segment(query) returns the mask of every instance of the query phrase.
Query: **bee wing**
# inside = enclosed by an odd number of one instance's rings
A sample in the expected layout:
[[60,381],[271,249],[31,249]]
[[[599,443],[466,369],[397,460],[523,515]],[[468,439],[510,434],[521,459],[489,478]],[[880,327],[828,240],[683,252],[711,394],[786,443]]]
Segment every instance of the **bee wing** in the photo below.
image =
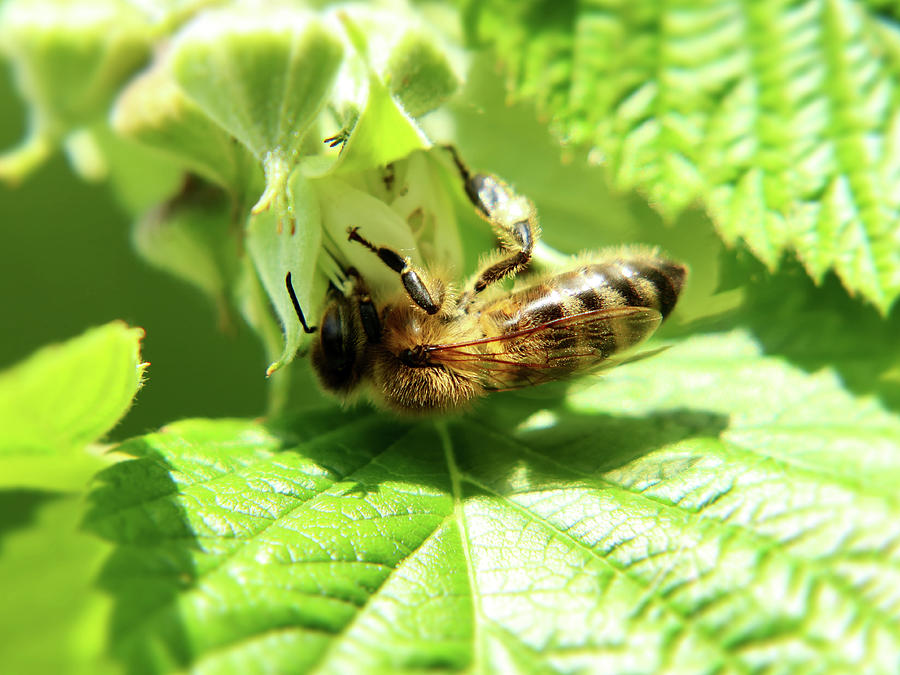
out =
[[622,307],[590,311],[557,319],[516,331],[481,339],[451,344],[433,345],[427,348],[431,361],[457,369],[479,373],[488,389],[508,389],[560,379],[566,376],[599,368],[608,357],[638,344],[654,332],[663,318],[657,310],[640,307]]
[[625,355],[620,357],[612,357],[605,359],[602,363],[598,365],[597,370],[607,370],[624,365],[641,361],[669,350],[672,345],[664,345],[651,349],[642,351],[632,354]]

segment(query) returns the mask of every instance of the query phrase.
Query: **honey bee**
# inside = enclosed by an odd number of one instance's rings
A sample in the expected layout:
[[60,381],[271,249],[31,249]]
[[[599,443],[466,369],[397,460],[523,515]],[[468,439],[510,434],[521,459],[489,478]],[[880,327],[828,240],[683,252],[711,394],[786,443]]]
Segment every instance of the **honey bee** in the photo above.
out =
[[348,229],[349,239],[367,248],[399,276],[403,289],[393,298],[375,300],[357,270],[346,270],[350,291],[331,288],[318,328],[308,326],[287,274],[286,287],[304,332],[315,334],[310,350],[313,367],[323,388],[347,401],[363,391],[379,406],[407,415],[462,410],[484,394],[566,378],[601,368],[609,358],[636,345],[651,335],[674,308],[688,273],[685,266],[669,260],[648,249],[628,248],[573,258],[569,266],[549,276],[524,282],[510,291],[496,290],[498,281],[527,269],[540,233],[533,204],[494,175],[470,172],[454,149],[448,146],[472,205],[497,233],[501,245],[460,292],[454,292],[438,277],[433,277],[391,248],[371,243],[354,226]]

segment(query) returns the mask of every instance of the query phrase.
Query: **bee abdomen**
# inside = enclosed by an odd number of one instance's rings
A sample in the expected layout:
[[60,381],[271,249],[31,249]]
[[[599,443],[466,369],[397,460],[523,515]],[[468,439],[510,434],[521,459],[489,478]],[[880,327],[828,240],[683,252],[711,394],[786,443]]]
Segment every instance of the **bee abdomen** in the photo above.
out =
[[636,256],[632,258],[618,258],[595,263],[589,263],[546,279],[542,282],[519,291],[489,307],[487,313],[507,333],[548,323],[561,318],[598,310],[625,307],[644,307],[658,310],[664,319],[675,306],[685,280],[686,270],[683,266],[665,259],[651,256]]
[[683,266],[661,258],[646,257],[630,259],[616,259],[600,263],[589,264],[562,274],[554,279],[560,292],[570,297],[580,305],[575,313],[618,307],[645,307],[658,310],[664,318],[670,314],[676,303],[684,282],[686,270]]

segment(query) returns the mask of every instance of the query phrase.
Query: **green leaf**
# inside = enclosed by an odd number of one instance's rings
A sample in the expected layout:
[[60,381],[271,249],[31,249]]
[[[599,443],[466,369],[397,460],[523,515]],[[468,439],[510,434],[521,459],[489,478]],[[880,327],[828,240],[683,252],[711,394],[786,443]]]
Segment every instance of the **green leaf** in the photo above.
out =
[[290,178],[290,189],[296,204],[297,219],[287,228],[280,222],[275,212],[271,210],[252,215],[248,224],[246,244],[258,276],[281,321],[285,337],[283,350],[279,358],[268,367],[267,374],[271,374],[292,361],[299,347],[303,333],[286,288],[286,275],[290,272],[294,290],[310,325],[318,321],[315,313],[320,305],[311,301],[324,296],[324,288],[317,288],[318,293],[314,293],[313,288],[316,277],[316,261],[319,255],[321,232],[321,217],[317,196],[309,182],[297,171]]
[[[339,74],[331,104],[333,109],[342,111],[345,127],[333,138],[345,140],[337,159],[316,157],[305,161],[304,170],[310,177],[375,169],[405,157],[413,151],[430,147],[430,142],[403,105],[402,92],[392,90],[395,78],[405,79],[408,86],[400,88],[415,98],[417,89],[425,97],[424,89],[437,96],[431,85],[439,89],[443,86],[431,79],[441,72],[444,79],[453,75],[442,53],[435,52],[428,55],[435,63],[421,64],[424,72],[414,72],[407,62],[414,55],[417,32],[409,24],[410,17],[395,13],[372,11],[359,7],[355,12],[339,11],[337,17],[350,45],[356,53],[356,58],[346,60]],[[405,29],[410,30],[400,38],[397,33]],[[384,61],[379,69],[374,61]],[[429,104],[437,104],[434,97]]]
[[428,147],[430,143],[412,119],[402,110],[391,96],[383,83],[374,74],[369,77],[368,92],[365,107],[353,129],[339,159],[328,168],[332,172],[350,172],[376,168],[402,158],[414,151]]
[[343,57],[343,45],[315,15],[305,10],[283,7],[264,12],[234,9],[202,14],[181,31],[172,47],[172,72],[185,93],[212,119],[249,149],[263,163],[267,183],[266,190],[254,209],[257,213],[275,202],[279,217],[294,217],[294,207],[288,181],[307,131],[325,102]]
[[139,348],[143,331],[113,322],[60,345],[45,348],[0,375],[0,575],[5,610],[0,615],[4,670],[11,672],[113,672],[113,666],[105,650],[105,627],[113,603],[95,591],[90,582],[110,548],[108,544],[79,532],[78,525],[84,514],[83,492],[91,475],[111,461],[94,452],[84,452],[84,446],[106,433],[128,409],[141,381],[146,364],[140,363]]
[[454,18],[451,13],[427,23],[419,13],[398,7],[390,10],[360,4],[339,10],[337,14],[351,43],[359,56],[365,63],[368,71],[386,85],[402,110],[411,117],[418,117],[438,107],[450,97],[459,85],[460,80],[451,61],[450,49],[434,28],[444,22],[453,22]]
[[784,267],[782,272],[773,276],[764,274],[758,263],[736,265],[734,261],[726,261],[725,270],[735,268],[740,279],[755,278],[756,282],[744,291],[745,302],[741,313],[724,317],[721,323],[733,326],[737,321],[750,329],[768,354],[780,354],[809,373],[829,366],[839,374],[847,389],[859,395],[877,395],[882,402],[895,411],[900,411],[900,350],[897,337],[900,333],[900,312],[895,311],[885,320],[873,307],[860,304],[847,296],[834,275],[828,275],[821,286],[815,288],[796,263]]
[[267,670],[301,672],[505,672],[703,673],[892,672],[900,646],[898,576],[900,420],[870,400],[854,398],[829,370],[810,375],[762,353],[745,332],[694,337],[659,356],[615,369],[602,379],[575,384],[568,399],[548,398],[546,389],[492,397],[470,417],[442,422],[399,422],[377,414],[321,411],[269,426],[247,421],[187,420],[119,447],[134,458],[104,470],[92,498],[88,526],[115,546],[100,579],[115,601],[111,646],[126,665],[154,673],[187,667],[208,672],[238,671],[263,662]]
[[411,31],[400,39],[389,57],[385,77],[389,83],[391,94],[399,99],[404,109],[413,117],[418,117],[438,107],[452,95],[459,85],[459,81],[452,70],[444,53],[436,46],[434,36]]
[[221,324],[227,324],[230,312],[229,305],[231,290],[237,279],[240,266],[242,226],[232,220],[234,206],[224,192],[191,175],[186,181],[181,191],[170,201],[150,211],[134,226],[133,239],[136,250],[150,263],[192,284],[207,293],[218,306]]
[[117,133],[163,152],[184,164],[188,169],[224,187],[239,201],[256,186],[254,172],[259,173],[258,162],[245,145],[235,142],[234,138],[210,118],[181,91],[166,66],[158,65],[133,79],[119,98],[113,111],[111,123]]
[[278,149],[289,157],[296,153],[305,131],[323,104],[342,58],[342,45],[312,13],[285,8],[272,12],[226,10],[204,14],[185,28],[179,35],[171,56],[173,73],[179,85],[211,117],[261,159],[268,153]]
[[128,409],[141,383],[146,364],[140,361],[139,344],[144,332],[117,322],[93,329],[63,344],[43,348],[23,362],[0,374],[0,459],[3,463],[2,485],[32,485],[48,487],[66,480],[70,468],[89,461],[79,451],[108,432]]
[[898,130],[900,126],[900,35],[896,27],[859,3],[837,0],[784,3],[779,0],[652,3],[565,3],[493,1],[467,4],[470,32],[494,43],[508,70],[508,86],[522,97],[535,97],[565,142],[591,145],[596,162],[604,163],[618,188],[639,188],[662,213],[673,215],[696,201],[703,202],[727,243],[743,240],[760,260],[773,269],[785,250],[794,250],[814,280],[833,268],[847,287],[886,313],[900,292],[900,256],[896,224],[900,214]]
[[[178,164],[163,153],[117,134],[108,125],[96,125],[91,128],[90,137],[110,188],[119,204],[132,217],[137,218],[171,198],[184,182],[185,176]],[[85,173],[79,167],[79,175],[87,181]],[[75,159],[70,155],[70,162],[75,164]]]
[[[111,548],[109,544],[79,532],[78,525],[84,514],[84,497],[39,490],[0,490],[0,579],[4,600],[0,620],[0,630],[4,671],[22,673],[118,673],[106,650],[106,629],[113,603],[91,584]],[[30,527],[11,528],[10,518],[14,519],[24,511],[33,511],[34,522],[26,523]]]
[[12,63],[19,88],[31,107],[29,136],[20,147],[0,157],[0,178],[12,181],[20,180],[40,164],[66,134],[103,117],[119,86],[146,61],[150,54],[150,38],[148,20],[129,3],[118,0],[100,0],[89,3],[70,2],[65,0],[7,0],[0,11],[0,43],[2,51]]

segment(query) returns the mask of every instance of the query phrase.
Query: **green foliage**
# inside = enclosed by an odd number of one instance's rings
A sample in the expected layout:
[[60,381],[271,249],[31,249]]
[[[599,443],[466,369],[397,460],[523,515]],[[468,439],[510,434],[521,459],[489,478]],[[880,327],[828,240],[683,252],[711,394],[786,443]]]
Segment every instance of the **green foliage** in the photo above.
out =
[[[207,296],[222,327],[250,326],[262,345],[221,355],[177,331],[176,351],[148,351],[154,363],[145,397],[162,384],[211,400],[225,389],[251,399],[248,384],[194,370],[203,361],[251,362],[260,381],[270,373],[267,416],[184,419],[100,446],[142,385],[141,331],[114,322],[0,372],[0,650],[2,672],[312,672],[893,673],[900,653],[900,414],[900,313],[886,315],[900,290],[896,154],[898,46],[893,3],[840,0],[683,3],[540,2],[419,3],[414,7],[283,2],[267,7],[226,2],[101,3],[7,0],[0,13],[0,34],[33,120],[30,141],[0,161],[0,177],[20,181],[60,144],[83,174],[107,177],[133,223],[131,240],[140,258]],[[308,346],[284,287],[287,272],[310,324],[318,323],[328,282],[340,287],[343,267],[360,269],[377,301],[399,290],[398,276],[346,235],[348,226],[460,281],[495,242],[462,193],[455,167],[436,141],[453,141],[473,168],[498,173],[536,202],[546,241],[568,254],[626,242],[655,244],[692,268],[688,286],[651,350],[660,352],[584,380],[490,396],[463,415],[408,421],[370,410],[324,403],[304,358]],[[20,212],[0,198],[0,221],[11,224],[3,287],[15,290],[7,334],[58,318],[65,303],[87,313],[102,294],[78,292],[92,278],[112,294],[119,277],[86,256],[78,277],[33,291],[20,277],[53,274],[49,242],[71,225],[91,248],[114,250],[93,209],[71,208],[53,173]],[[33,219],[50,195],[68,205],[49,222]],[[174,309],[182,301],[151,286],[140,293]]]
[[84,447],[107,433],[128,409],[140,385],[146,364],[140,361],[139,346],[143,331],[115,323],[93,330],[60,346],[47,347],[0,375],[0,486],[51,488],[72,479],[74,470],[85,465],[94,469],[98,465],[83,455]]
[[253,215],[247,227],[247,250],[260,274],[260,279],[268,294],[273,301],[285,334],[284,348],[279,358],[269,369],[270,373],[292,360],[300,346],[302,331],[289,297],[284,291],[285,277],[289,271],[292,275],[292,286],[300,289],[302,301],[309,308],[321,234],[318,224],[320,217],[318,203],[307,180],[300,173],[295,173],[290,181],[290,193],[307,205],[295,220],[290,232],[280,231],[275,221],[276,217],[271,210]]
[[19,149],[0,159],[0,179],[15,180],[44,160],[54,144],[59,143],[67,134],[102,117],[121,84],[150,58],[151,39],[147,19],[127,3],[120,0],[100,0],[89,5],[57,0],[4,2],[0,16],[0,46],[14,66],[18,85],[31,104],[30,135]]
[[895,24],[851,0],[764,1],[748,3],[731,0],[635,3],[491,0],[465,3],[473,40],[493,42],[508,71],[508,86],[520,96],[533,97],[552,119],[558,135],[569,144],[592,146],[596,161],[607,167],[612,182],[621,189],[639,188],[660,211],[671,217],[697,201],[705,206],[726,243],[742,240],[762,262],[774,269],[785,250],[793,250],[816,281],[833,268],[847,287],[887,313],[900,291],[900,247],[897,240],[900,107],[900,37]]
[[514,662],[529,670],[619,672],[799,672],[814,653],[828,672],[890,672],[898,650],[896,572],[900,520],[895,487],[900,477],[900,421],[873,402],[853,399],[830,371],[808,376],[778,359],[764,357],[747,334],[736,332],[688,339],[659,359],[621,367],[599,382],[580,385],[568,402],[510,397],[485,405],[464,420],[405,424],[367,413],[318,412],[267,425],[240,421],[189,420],[125,443],[118,450],[134,458],[101,472],[86,525],[116,546],[99,580],[114,596],[113,644],[127,664],[161,672],[190,666],[215,672],[237,672],[262,659],[271,669],[332,672],[412,672],[420,669],[498,671]]
[[4,610],[0,619],[0,632],[4,637],[3,668],[11,672],[92,670],[105,665],[103,623],[111,603],[88,583],[109,548],[77,531],[84,507],[83,492],[92,474],[110,462],[95,451],[88,452],[86,446],[104,435],[128,409],[142,381],[145,365],[139,358],[140,330],[114,323],[92,330],[61,345],[47,347],[0,375],[0,538],[0,573],[4,586]]

